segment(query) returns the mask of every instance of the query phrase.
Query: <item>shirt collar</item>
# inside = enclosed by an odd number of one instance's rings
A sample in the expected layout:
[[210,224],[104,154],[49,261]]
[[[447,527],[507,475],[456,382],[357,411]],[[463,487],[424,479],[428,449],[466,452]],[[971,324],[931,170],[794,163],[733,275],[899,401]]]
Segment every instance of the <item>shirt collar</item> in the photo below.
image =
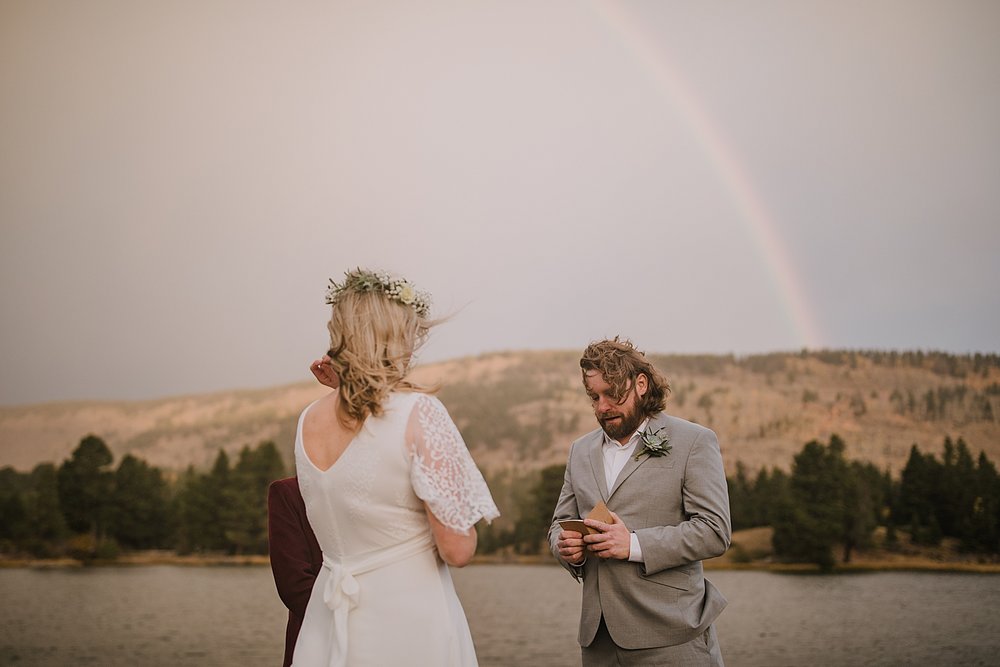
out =
[[647,416],[639,425],[636,430],[631,436],[628,442],[624,445],[608,436],[607,433],[602,431],[604,437],[603,446],[606,448],[626,448],[632,446],[640,434],[645,429],[649,422],[649,418]]

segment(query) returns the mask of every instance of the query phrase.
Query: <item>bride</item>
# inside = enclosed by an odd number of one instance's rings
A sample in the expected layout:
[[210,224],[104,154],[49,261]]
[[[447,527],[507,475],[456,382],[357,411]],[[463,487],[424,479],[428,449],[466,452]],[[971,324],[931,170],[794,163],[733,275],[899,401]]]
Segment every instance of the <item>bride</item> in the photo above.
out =
[[329,364],[326,372],[339,377],[339,388],[308,406],[299,417],[295,446],[296,471],[309,522],[323,553],[323,566],[313,586],[293,655],[295,666],[477,665],[475,652],[465,615],[453,586],[448,567],[468,564],[476,548],[475,522],[499,516],[490,493],[461,436],[441,402],[407,378],[411,357],[430,331],[429,298],[406,281],[383,273],[358,269],[347,273],[343,283],[331,282],[326,301],[332,305],[329,358],[313,366]]

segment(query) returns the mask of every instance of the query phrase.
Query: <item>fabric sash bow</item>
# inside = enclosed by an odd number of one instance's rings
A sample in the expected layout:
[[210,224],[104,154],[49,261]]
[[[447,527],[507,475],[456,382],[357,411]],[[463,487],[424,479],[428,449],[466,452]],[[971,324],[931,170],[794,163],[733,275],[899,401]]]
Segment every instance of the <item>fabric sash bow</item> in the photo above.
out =
[[407,541],[388,549],[338,560],[324,554],[322,565],[331,572],[323,592],[323,601],[333,614],[333,623],[331,629],[332,648],[329,667],[346,667],[348,652],[348,621],[350,612],[359,605],[361,589],[356,576],[381,568],[434,548],[433,536],[429,533],[422,533]]

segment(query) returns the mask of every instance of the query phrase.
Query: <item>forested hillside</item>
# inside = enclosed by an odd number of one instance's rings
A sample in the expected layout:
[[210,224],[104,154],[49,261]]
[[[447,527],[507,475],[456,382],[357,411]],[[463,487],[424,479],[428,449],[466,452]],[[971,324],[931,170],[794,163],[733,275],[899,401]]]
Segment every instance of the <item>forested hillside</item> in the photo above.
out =
[[[774,466],[787,469],[804,442],[837,434],[846,442],[846,455],[898,473],[906,462],[911,446],[938,447],[945,437],[962,437],[973,451],[984,451],[994,460],[1000,458],[1000,360],[997,355],[955,355],[915,352],[820,351],[746,356],[653,356],[674,387],[667,411],[710,427],[718,433],[729,473],[741,461],[748,471]],[[129,453],[165,470],[208,469],[220,449],[234,458],[242,448],[271,440],[288,464],[298,412],[325,390],[312,382],[297,385],[138,402],[61,403],[0,408],[0,465],[26,471],[41,462],[57,463],[67,458],[85,434],[102,437],[117,459]],[[503,352],[426,366],[417,371],[418,379],[441,384],[440,396],[461,429],[477,461],[489,471],[532,470],[563,461],[570,441],[597,426],[580,383],[576,352]]]
[[[855,550],[870,547],[877,527],[884,531],[883,547],[902,553],[914,546],[950,543],[978,558],[992,558],[1000,549],[1000,481],[994,463],[999,457],[1000,363],[997,357],[913,353],[809,352],[752,356],[654,356],[674,385],[668,411],[714,428],[719,435],[729,479],[734,528],[772,527],[775,556],[833,567],[835,543],[843,547],[843,561]],[[0,411],[0,554],[113,558],[120,549],[168,548],[183,553],[261,553],[266,549],[265,496],[269,481],[293,473],[290,463],[296,418],[301,408],[326,390],[310,382],[267,390],[233,392],[136,403],[78,403],[9,408]],[[479,534],[482,553],[538,554],[561,483],[568,443],[596,425],[581,385],[576,355],[567,351],[491,354],[427,367],[417,373],[418,381],[440,384],[439,395],[452,414],[489,483],[503,517]],[[754,558],[738,544],[732,558]]]

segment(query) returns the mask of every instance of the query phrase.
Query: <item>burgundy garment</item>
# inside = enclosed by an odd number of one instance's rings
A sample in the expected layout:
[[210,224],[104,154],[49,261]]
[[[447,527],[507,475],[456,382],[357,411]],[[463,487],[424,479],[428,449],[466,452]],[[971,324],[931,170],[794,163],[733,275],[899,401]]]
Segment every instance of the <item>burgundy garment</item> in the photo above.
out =
[[299,490],[297,478],[291,477],[272,482],[268,490],[268,538],[270,563],[278,594],[288,611],[283,667],[291,665],[294,648],[315,580],[322,565],[322,552],[307,519],[305,506]]

